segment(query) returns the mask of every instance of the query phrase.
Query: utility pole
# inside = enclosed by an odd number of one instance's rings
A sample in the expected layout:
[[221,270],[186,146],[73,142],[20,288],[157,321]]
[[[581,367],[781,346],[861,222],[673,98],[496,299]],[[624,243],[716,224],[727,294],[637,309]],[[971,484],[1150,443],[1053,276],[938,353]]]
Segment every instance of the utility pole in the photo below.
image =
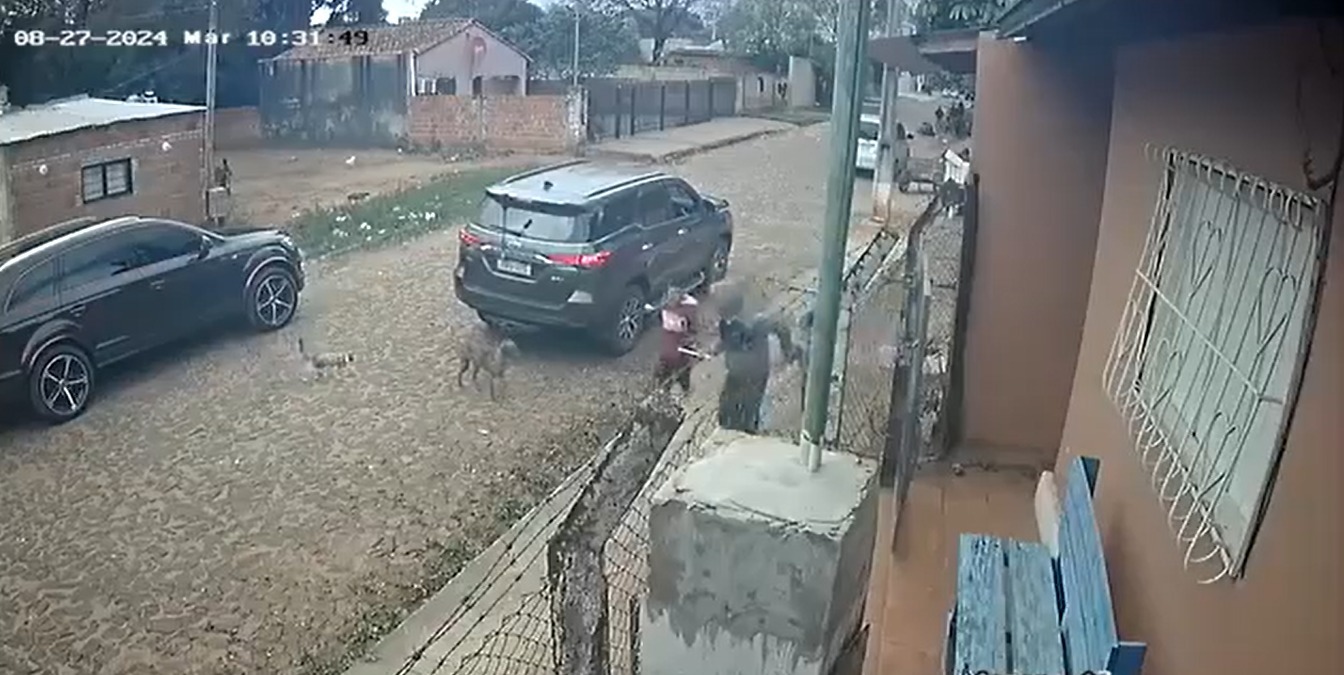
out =
[[830,158],[822,248],[805,392],[804,423],[801,437],[805,466],[814,473],[819,467],[827,419],[843,290],[844,259],[851,213],[855,172],[854,168],[867,52],[869,13],[869,0],[841,0],[838,30],[831,125]]
[[218,0],[210,0],[208,20],[208,37],[206,47],[206,106],[203,136],[203,161],[205,169],[205,199],[207,219],[213,218],[214,214],[210,203],[211,189],[214,185],[214,143],[217,73],[217,44],[219,39],[218,24]]
[[575,0],[573,7],[574,14],[573,39],[572,72],[572,84],[576,89],[579,85],[580,42],[581,14],[581,9],[579,0]]
[[[896,181],[896,142],[904,143],[906,139],[897,137],[896,130],[898,119],[896,110],[899,92],[900,71],[888,63],[883,70],[880,115],[880,137],[873,186],[873,218],[880,223],[888,223],[890,219],[892,189]],[[906,0],[887,0],[885,32],[886,36],[898,36],[904,33],[904,14]]]

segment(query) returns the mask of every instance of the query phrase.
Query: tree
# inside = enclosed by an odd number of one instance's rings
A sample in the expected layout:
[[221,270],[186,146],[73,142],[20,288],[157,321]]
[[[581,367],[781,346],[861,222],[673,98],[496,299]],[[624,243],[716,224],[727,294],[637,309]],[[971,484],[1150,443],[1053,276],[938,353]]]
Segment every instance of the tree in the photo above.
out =
[[[1007,4],[1006,0],[925,0],[916,7],[915,21],[918,32],[929,32],[943,30],[954,30],[987,26],[993,21]],[[964,96],[972,96],[975,88],[974,75],[958,75],[940,72],[926,76],[925,85],[935,90],[947,89]]]
[[[668,38],[704,38],[709,36],[703,18],[686,7],[672,10],[666,22],[671,28],[668,34]],[[630,13],[635,22],[641,38],[656,38],[658,34],[657,14],[648,10],[637,10]]]
[[[634,28],[624,15],[609,11],[588,10],[579,12],[580,51],[579,58],[579,77],[597,77],[612,74],[620,64],[636,59],[639,53],[638,36]],[[574,34],[575,9],[557,4],[546,11],[541,21],[536,25],[535,50],[531,53],[534,68],[544,77],[569,79],[573,77]]]
[[542,20],[544,13],[541,8],[525,0],[431,0],[420,13],[420,19],[474,18],[493,32],[505,35],[524,26],[535,25]]
[[720,22],[720,29],[728,46],[735,52],[747,55],[758,67],[776,70],[786,64],[789,56],[803,56],[809,54],[818,32],[817,17],[806,0],[738,0],[724,15]]
[[697,0],[597,0],[594,4],[594,9],[635,17],[641,24],[641,32],[653,40],[652,57],[656,64],[662,61],[667,40],[684,28],[689,17],[696,16]]
[[952,30],[985,26],[991,23],[1007,3],[1003,0],[924,0],[916,6],[915,15],[916,26],[920,32],[943,30]]
[[387,13],[383,6],[383,0],[340,0],[331,13],[329,24],[377,24],[386,23]]
[[545,36],[540,28],[546,13],[539,7],[525,0],[432,0],[421,12],[420,19],[472,18],[510,42],[533,58],[542,49]]
[[[204,100],[204,48],[180,44],[183,30],[200,30],[206,25],[208,9],[195,0],[49,0],[0,0],[0,82],[8,85],[13,102],[24,105],[77,94],[120,98],[152,88],[164,100],[199,103]],[[93,46],[77,48],[16,46],[15,30],[43,30],[49,34],[65,29],[139,29],[165,32],[169,46],[139,49]],[[259,95],[257,59],[274,55],[284,47],[252,47],[236,42],[219,47],[218,103],[222,106],[255,104]],[[238,32],[261,25],[279,31],[307,27],[313,0],[244,0],[233,3],[220,3],[220,24],[223,30]]]

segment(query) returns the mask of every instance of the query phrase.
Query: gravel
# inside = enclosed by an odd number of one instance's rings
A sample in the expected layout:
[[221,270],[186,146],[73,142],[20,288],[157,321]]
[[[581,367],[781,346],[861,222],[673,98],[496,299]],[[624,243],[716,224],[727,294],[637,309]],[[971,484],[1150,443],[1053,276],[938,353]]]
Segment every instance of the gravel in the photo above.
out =
[[[451,295],[450,272],[456,253],[455,233],[445,230],[378,251],[355,253],[315,263],[300,317],[292,328],[270,336],[230,332],[129,364],[104,378],[102,394],[85,417],[59,428],[7,425],[0,433],[0,673],[334,673],[350,650],[376,638],[597,448],[648,383],[654,345],[650,335],[635,352],[615,361],[572,339],[523,340],[523,356],[498,403],[454,383],[453,337],[477,318]],[[824,192],[826,124],[689,158],[671,169],[733,204],[738,231],[730,274],[749,276],[771,293],[816,262]],[[312,351],[350,351],[356,364],[326,378],[307,373],[295,343],[301,335]]]

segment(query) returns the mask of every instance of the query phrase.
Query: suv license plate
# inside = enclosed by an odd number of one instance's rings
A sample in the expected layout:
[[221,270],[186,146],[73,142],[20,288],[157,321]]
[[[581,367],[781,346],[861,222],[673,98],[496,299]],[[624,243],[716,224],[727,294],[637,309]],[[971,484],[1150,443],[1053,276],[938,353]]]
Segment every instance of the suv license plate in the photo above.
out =
[[516,261],[502,259],[497,262],[497,269],[502,272],[528,277],[532,276],[532,265]]

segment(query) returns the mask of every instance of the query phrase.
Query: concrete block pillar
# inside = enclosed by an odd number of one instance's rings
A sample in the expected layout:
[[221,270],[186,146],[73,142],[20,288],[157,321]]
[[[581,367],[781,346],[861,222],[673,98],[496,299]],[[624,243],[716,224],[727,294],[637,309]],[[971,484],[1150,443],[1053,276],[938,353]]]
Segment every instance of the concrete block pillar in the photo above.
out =
[[799,446],[783,440],[722,431],[708,441],[720,446],[669,479],[655,495],[650,514],[650,588],[641,628],[640,659],[642,675],[826,675],[862,620],[877,519],[876,465],[868,460],[845,454],[825,453],[819,472],[810,474],[801,463]]

